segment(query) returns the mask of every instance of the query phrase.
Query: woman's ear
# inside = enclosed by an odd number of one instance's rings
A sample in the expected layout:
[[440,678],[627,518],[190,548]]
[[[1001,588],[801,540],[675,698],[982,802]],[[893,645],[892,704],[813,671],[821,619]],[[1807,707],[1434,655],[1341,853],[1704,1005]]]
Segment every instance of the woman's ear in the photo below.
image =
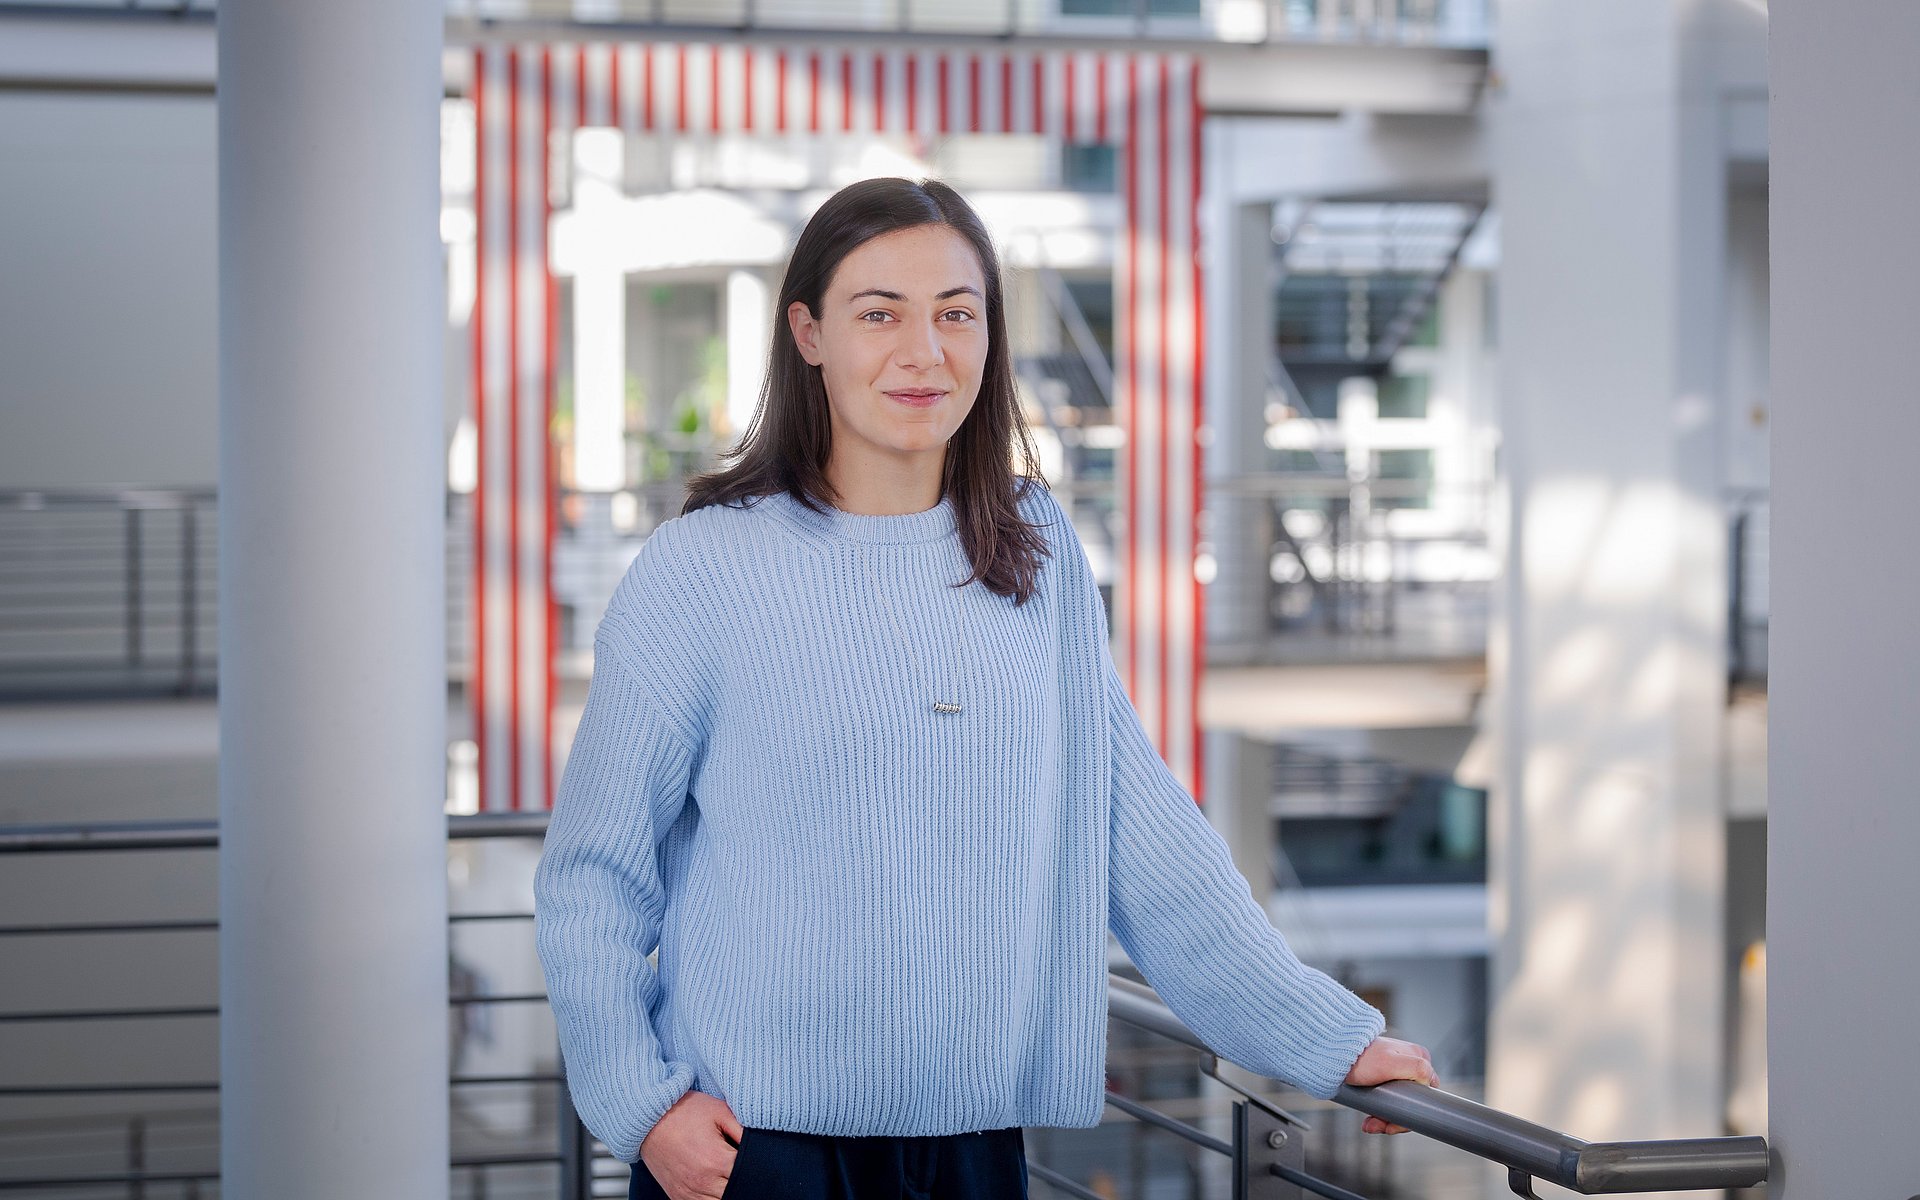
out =
[[814,366],[820,366],[823,360],[818,346],[820,325],[804,301],[795,301],[789,307],[786,314],[790,330],[799,351],[805,361]]

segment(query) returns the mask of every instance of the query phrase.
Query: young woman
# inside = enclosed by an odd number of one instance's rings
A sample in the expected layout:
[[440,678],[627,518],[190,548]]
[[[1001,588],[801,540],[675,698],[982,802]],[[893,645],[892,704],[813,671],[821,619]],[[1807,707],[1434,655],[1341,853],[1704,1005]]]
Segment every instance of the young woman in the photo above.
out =
[[618,587],[596,635],[595,670],[535,880],[537,933],[573,1099],[587,1127],[634,1169],[631,1197],[1025,1197],[1023,1126],[1094,1126],[1104,1106],[1108,929],[1176,1013],[1225,1058],[1328,1098],[1342,1081],[1435,1080],[1424,1049],[1381,1036],[1382,1016],[1326,975],[1301,965],[1255,903],[1221,840],[1149,742],[1112,666],[1104,607],[1072,524],[1042,481],[1015,395],[998,258],[977,214],[946,184],[878,178],[839,191],[806,224],[788,267],[761,405],[727,466],[694,480],[685,510],[653,531]]

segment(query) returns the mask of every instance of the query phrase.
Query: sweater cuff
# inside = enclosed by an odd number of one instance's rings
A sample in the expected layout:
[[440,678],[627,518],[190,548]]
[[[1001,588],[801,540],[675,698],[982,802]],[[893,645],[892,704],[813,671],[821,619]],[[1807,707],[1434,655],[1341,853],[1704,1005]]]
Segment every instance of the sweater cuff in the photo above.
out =
[[620,1129],[593,1130],[613,1157],[625,1163],[634,1164],[639,1161],[641,1144],[667,1110],[680,1100],[692,1088],[692,1070],[686,1064],[676,1061],[667,1063],[668,1073],[658,1088],[649,1092],[643,1102],[636,1105],[629,1114],[631,1118]]
[[1384,1016],[1376,1009],[1350,992],[1345,992],[1349,1002],[1338,1016],[1330,1019],[1308,1077],[1292,1081],[1308,1094],[1322,1100],[1332,1100],[1360,1055],[1373,1040],[1382,1034],[1385,1024]]

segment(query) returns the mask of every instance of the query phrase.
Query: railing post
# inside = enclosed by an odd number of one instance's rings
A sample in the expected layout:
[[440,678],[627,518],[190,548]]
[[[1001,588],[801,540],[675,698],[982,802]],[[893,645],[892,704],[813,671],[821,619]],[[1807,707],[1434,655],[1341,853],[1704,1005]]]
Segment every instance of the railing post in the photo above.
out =
[[137,1116],[128,1122],[128,1160],[129,1174],[133,1177],[129,1184],[129,1200],[144,1200],[146,1193],[144,1182],[146,1167],[146,1118]]
[[1746,536],[1750,511],[1743,506],[1734,514],[1729,530],[1728,574],[1728,672],[1730,685],[1746,677],[1748,666],[1745,655],[1746,591]]
[[569,1087],[563,1078],[558,1087],[557,1119],[561,1168],[560,1200],[588,1200],[592,1194],[592,1140],[573,1105]]
[[1249,1097],[1233,1104],[1233,1200],[1304,1200],[1305,1194],[1300,1186],[1276,1175],[1271,1168],[1277,1163],[1298,1171],[1304,1170],[1304,1128],[1275,1109]]
[[197,654],[196,631],[198,617],[197,602],[197,521],[193,503],[190,498],[181,510],[182,520],[181,617],[181,677],[178,692],[184,696],[191,694],[194,685],[195,659]]
[[1349,580],[1351,572],[1350,549],[1353,534],[1350,502],[1341,496],[1330,499],[1328,521],[1330,600],[1324,618],[1326,629],[1332,633],[1351,632],[1352,589]]
[[126,585],[126,647],[129,668],[136,669],[140,666],[142,630],[141,531],[141,508],[130,507],[125,510],[126,526],[126,546],[125,563]]
[[1380,634],[1392,635],[1398,626],[1400,611],[1400,583],[1413,581],[1413,555],[1403,555],[1404,543],[1395,540],[1391,517],[1382,513],[1380,543],[1386,547],[1386,595],[1380,596]]

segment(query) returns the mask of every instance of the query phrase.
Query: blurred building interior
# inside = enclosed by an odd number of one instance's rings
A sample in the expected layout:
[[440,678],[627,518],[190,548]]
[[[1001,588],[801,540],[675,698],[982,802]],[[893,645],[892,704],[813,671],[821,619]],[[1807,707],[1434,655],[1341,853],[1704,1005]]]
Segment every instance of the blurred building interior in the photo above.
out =
[[[319,449],[331,505],[396,493],[393,466],[443,492],[444,574],[412,584],[444,610],[444,789],[422,811],[475,819],[545,811],[585,696],[595,627],[626,564],[754,413],[783,261],[805,217],[840,185],[872,175],[940,176],[974,200],[1004,252],[1018,384],[1045,464],[1101,579],[1136,705],[1291,945],[1385,1011],[1391,1032],[1429,1046],[1448,1089],[1590,1139],[1765,1135],[1771,465],[1768,8],[1764,0],[1313,0],[898,0],[447,0],[439,112],[439,393],[409,413],[352,408],[368,444],[435,422],[436,458]],[[220,177],[230,114],[214,3],[0,3],[0,827],[206,822],[221,818],[221,652],[255,592],[221,576],[226,546],[290,563],[307,552],[236,521],[222,414],[221,290],[224,205],[275,193]],[[29,853],[20,834],[0,873],[0,1191],[53,1196],[215,1196],[221,1189],[220,877],[211,840],[149,838],[125,852]],[[554,1128],[568,1116],[528,920],[538,827],[448,846],[452,1196],[555,1195]],[[1230,1196],[1221,1163],[1115,1112],[1099,1129],[1028,1131],[1032,1158],[1101,1197]],[[1362,1139],[1356,1114],[1263,1083],[1318,1124],[1308,1163],[1369,1197],[1504,1195],[1504,1173],[1418,1138]],[[1188,1053],[1116,1023],[1108,1071],[1115,1089],[1225,1137],[1229,1098]],[[361,87],[349,74],[285,83],[307,101]],[[624,1169],[602,1160],[597,1194],[624,1194]],[[392,553],[417,544],[418,525],[394,524]],[[352,179],[313,202],[358,205]]]

